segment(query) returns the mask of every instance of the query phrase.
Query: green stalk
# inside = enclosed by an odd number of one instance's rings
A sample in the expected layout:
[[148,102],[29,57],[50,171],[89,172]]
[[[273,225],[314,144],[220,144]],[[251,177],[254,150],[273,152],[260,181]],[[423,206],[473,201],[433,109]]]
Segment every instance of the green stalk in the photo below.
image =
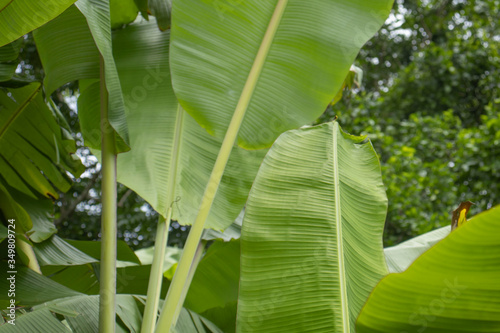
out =
[[114,132],[108,121],[108,95],[105,84],[104,71],[104,62],[101,55],[100,62],[100,95],[102,148],[101,152],[102,178],[102,191],[101,246],[100,285],[99,331],[107,333],[115,332],[116,312],[116,257],[117,247],[116,202],[117,198],[116,169],[117,158],[114,141]]
[[197,248],[193,262],[190,268],[188,276],[186,282],[182,291],[181,298],[178,304],[174,317],[174,322],[172,323],[172,327],[175,327],[179,316],[181,311],[190,286],[199,263],[201,260],[207,243],[205,240],[201,240]]
[[189,274],[204,227],[207,218],[214,200],[219,185],[231,152],[236,140],[242,122],[255,88],[269,50],[287,4],[287,0],[279,0],[268,27],[248,77],[237,105],[224,139],[202,199],[198,214],[192,227],[188,237],[178,266],[171,285],[168,292],[167,297],[160,315],[156,332],[169,332],[176,320],[177,309],[181,300],[183,291],[187,282]]
[[141,331],[143,333],[153,333],[155,328],[158,309],[163,278],[163,266],[168,237],[169,226],[172,213],[175,190],[177,169],[181,140],[183,117],[184,110],[178,105],[173,146],[169,169],[169,175],[166,199],[168,206],[167,219],[160,217],[155,242],[155,251],[152,264],[148,288],[147,297],[144,313]]

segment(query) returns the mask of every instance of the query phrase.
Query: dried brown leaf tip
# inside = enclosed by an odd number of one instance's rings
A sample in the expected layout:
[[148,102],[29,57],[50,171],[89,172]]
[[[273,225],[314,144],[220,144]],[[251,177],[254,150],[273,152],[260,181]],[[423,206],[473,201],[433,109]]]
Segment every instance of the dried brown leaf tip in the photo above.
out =
[[474,203],[470,201],[465,201],[460,204],[458,208],[454,210],[452,214],[451,229],[452,231],[461,226],[466,222],[467,222],[466,216],[470,208]]

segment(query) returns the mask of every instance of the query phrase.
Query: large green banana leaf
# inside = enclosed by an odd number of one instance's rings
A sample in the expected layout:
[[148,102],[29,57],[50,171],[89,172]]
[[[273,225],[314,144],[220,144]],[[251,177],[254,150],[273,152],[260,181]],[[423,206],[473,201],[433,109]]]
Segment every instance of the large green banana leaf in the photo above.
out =
[[468,332],[500,332],[500,205],[476,216],[418,258],[405,272],[398,274],[390,274],[381,281],[370,296],[357,322],[358,333],[373,332],[423,332],[434,333],[451,332],[455,333]]
[[418,257],[449,234],[451,230],[451,226],[447,226],[434,230],[401,243],[395,246],[389,247],[384,249],[388,269],[390,273],[397,273],[402,272],[408,268]]
[[[318,0],[314,1],[290,0],[201,1],[197,0],[173,1],[172,18],[171,68],[174,89],[183,108],[211,133],[218,137],[223,137],[238,103],[246,100],[249,104],[238,138],[239,145],[252,149],[270,146],[277,136],[284,131],[312,122],[322,113],[341,87],[355,57],[362,46],[379,28],[390,12],[393,0]],[[274,38],[264,38],[268,30],[276,29]]]
[[[99,53],[85,18],[76,6],[70,6],[63,14],[33,32],[45,72],[44,85],[47,93],[51,93],[64,84],[71,81],[88,78],[99,78]],[[132,0],[123,1],[113,0],[110,2],[111,12],[111,25],[120,26],[134,20],[137,15],[137,8]],[[78,52],[69,52],[73,50],[78,50]]]
[[38,0],[0,0],[0,46],[8,44],[29,32],[35,29],[56,17],[72,4],[76,1],[74,0],[46,0],[42,1]]
[[247,202],[241,241],[241,272],[237,324],[237,332],[354,332],[355,321],[366,299],[376,284],[387,272],[383,254],[382,237],[387,207],[387,199],[382,181],[379,161],[371,143],[363,137],[352,136],[342,131],[337,122],[286,132],[275,143],[264,160],[254,183]]
[[[174,218],[184,225],[192,223],[221,145],[222,140],[210,136],[185,112],[178,113],[178,104],[172,89],[168,61],[169,32],[161,33],[153,21],[132,24],[125,29],[116,31],[114,35],[115,58],[126,103],[127,118],[132,150],[118,156],[118,181],[132,189],[151,204],[164,217],[169,206],[174,205]],[[206,226],[210,228],[222,230],[229,226],[239,214],[245,202],[253,180],[266,151],[250,151],[234,147]],[[180,132],[180,148],[176,174],[175,202],[166,202],[169,168],[176,132]],[[94,109],[93,123],[97,121],[97,104],[94,97],[98,87],[94,84],[88,87],[81,95],[79,105],[87,109]],[[84,127],[93,128],[97,125],[90,125]]]
[[42,96],[40,83],[33,83],[25,87],[17,89],[8,89],[0,90],[0,165],[1,175],[6,183],[20,192],[33,198],[37,198],[37,193],[48,198],[59,198],[56,188],[64,192],[70,188],[71,181],[65,172],[70,172],[77,177],[83,172],[84,168],[79,159],[73,154],[76,150],[76,146],[73,140],[65,129],[59,125],[55,115],[56,109],[49,109]]

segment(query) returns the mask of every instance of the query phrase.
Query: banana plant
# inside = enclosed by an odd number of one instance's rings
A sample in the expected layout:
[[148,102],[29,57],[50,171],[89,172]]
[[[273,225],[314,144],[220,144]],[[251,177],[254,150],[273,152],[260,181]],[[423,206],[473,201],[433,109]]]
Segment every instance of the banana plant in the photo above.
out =
[[99,78],[100,113],[102,184],[102,201],[101,236],[102,240],[100,278],[101,283],[99,309],[99,330],[105,332],[114,332],[116,323],[116,270],[117,222],[116,218],[117,186],[116,180],[117,154],[128,149],[128,132],[124,110],[124,104],[119,80],[112,52],[111,21],[109,0],[79,0],[76,5],[85,17],[100,55]]
[[[328,0],[305,4],[300,1],[279,0],[266,2],[258,1],[246,1],[221,9],[216,2],[174,1],[172,9],[172,33],[170,63],[174,90],[181,106],[212,135],[225,138],[201,202],[159,320],[157,331],[168,331],[175,323],[176,313],[181,305],[181,299],[198,244],[234,143],[248,149],[268,148],[280,133],[314,121],[323,111],[341,87],[353,61],[362,45],[376,32],[389,13],[393,1],[356,1],[348,3]],[[350,25],[361,28],[355,36]]]
[[[193,212],[196,208],[201,193],[206,185],[222,141],[210,136],[179,106],[172,89],[168,61],[169,34],[160,32],[152,21],[151,23],[137,24],[116,33],[114,41],[117,50],[128,47],[130,52],[115,55],[125,97],[127,96],[127,115],[132,141],[132,150],[119,157],[118,180],[133,189],[152,204],[162,217],[158,225],[155,253],[142,330],[148,332],[154,329],[158,307],[163,258],[170,219],[172,218],[183,224],[191,224]],[[244,204],[253,179],[266,151],[247,151],[234,146],[230,166],[223,175],[223,183],[217,197],[217,207],[208,218],[210,222],[206,227],[223,230],[235,219]],[[133,100],[139,88],[148,95],[144,100]],[[156,123],[152,127],[151,119]]]
[[[204,60],[207,65],[200,73],[212,76],[224,81],[229,90],[221,93],[218,80],[214,85],[202,80],[197,80],[204,88],[199,96],[185,94],[183,83],[178,83],[176,92],[182,105],[199,123],[217,136],[222,137],[233,111],[237,111],[214,168],[201,204],[202,210],[199,216],[179,270],[182,274],[177,279],[181,284],[189,266],[207,217],[240,127],[242,132],[237,141],[246,148],[262,148],[270,145],[279,133],[311,121],[319,115],[339,88],[358,50],[383,21],[387,15],[390,7],[390,1],[376,4],[361,2],[366,7],[360,11],[358,4],[339,10],[335,1],[325,1],[303,11],[299,2],[278,1],[270,4],[247,3],[221,14],[220,8],[204,4],[196,4],[196,13],[210,13],[212,18],[217,17],[219,21],[229,19],[240,35],[235,38],[222,33],[207,19],[202,22],[210,29],[195,29],[195,38],[212,39],[218,42],[207,45],[215,51],[226,42],[225,49],[231,48],[240,52],[236,54],[228,53],[215,62],[208,51]],[[109,110],[109,121],[117,133],[117,141],[114,145],[115,152],[126,150],[119,142],[129,143],[122,111],[122,98],[118,91],[120,87],[110,50],[109,24],[109,9],[104,1],[81,1],[76,5],[84,15],[99,52],[91,51],[91,57],[102,55],[106,80],[101,80],[110,95]],[[186,73],[187,65],[175,61],[184,58],[183,49],[194,42],[180,33],[183,29],[177,29],[173,20],[173,36],[178,31],[177,43],[173,37],[171,58],[174,85]],[[327,24],[343,19],[344,13],[351,10],[355,20],[366,24],[364,31],[357,39],[350,38],[350,30]],[[328,26],[318,34],[312,34],[313,30],[290,28],[299,12],[305,16],[300,22],[311,21],[317,26]],[[83,67],[70,63],[82,78],[94,78],[100,67],[93,63]],[[314,53],[302,48],[291,48],[285,41],[290,38],[306,41],[309,48],[326,50],[320,53]],[[178,24],[189,26],[189,15],[182,15],[193,4],[179,3]],[[296,56],[292,63],[277,63],[274,59],[285,52]],[[271,101],[269,106],[271,110],[279,105],[286,108],[273,110],[269,117],[262,107],[264,101]],[[256,18],[256,24],[249,27],[241,15]],[[214,108],[213,99],[228,95],[225,102]],[[192,104],[210,95],[202,108],[194,108]],[[260,131],[253,141],[248,139],[248,130],[253,131],[258,127]],[[189,66],[197,66],[196,53],[187,58]],[[35,37],[43,50],[42,33],[36,32]],[[222,63],[226,63],[228,69],[214,76]],[[61,76],[72,73],[59,65]],[[286,81],[301,83],[292,90]],[[63,81],[48,86],[54,88],[70,79],[66,76]],[[168,301],[170,307],[180,308],[176,301]],[[234,68],[247,75],[234,76]],[[270,76],[279,81],[277,85],[270,83]],[[82,120],[90,117],[82,109]],[[44,39],[48,42],[58,40],[51,36]],[[39,30],[49,29],[55,20]],[[164,200],[162,204],[168,207],[172,201]],[[251,34],[261,37],[246,40]],[[244,66],[238,67],[241,59],[245,59]],[[47,82],[56,81],[47,74]],[[255,56],[241,58],[242,53]],[[274,90],[283,83],[282,91]],[[235,95],[231,88],[242,93]],[[248,114],[243,122],[244,114],[248,108]],[[185,289],[171,288],[174,292]],[[271,96],[279,97],[273,102]],[[79,15],[72,6],[74,15]],[[163,310],[163,315],[172,312]],[[65,24],[71,24],[72,20],[67,20]],[[249,35],[247,28],[253,29]]]

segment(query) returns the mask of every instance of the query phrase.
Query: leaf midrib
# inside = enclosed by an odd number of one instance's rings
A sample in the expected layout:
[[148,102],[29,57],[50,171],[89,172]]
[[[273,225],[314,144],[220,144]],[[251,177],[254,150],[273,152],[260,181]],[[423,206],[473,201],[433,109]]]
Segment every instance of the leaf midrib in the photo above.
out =
[[276,6],[260,46],[249,73],[233,115],[233,118],[229,126],[228,131],[236,132],[237,133],[249,104],[266,60],[270,49],[287,5],[288,0],[279,0]]
[[350,325],[348,308],[348,304],[344,258],[343,248],[342,225],[341,215],[340,194],[340,183],[339,179],[337,139],[339,131],[339,126],[336,121],[333,125],[332,135],[333,145],[332,149],[333,151],[333,174],[334,182],[335,204],[336,238],[337,236],[337,253],[339,261],[339,273],[340,295],[342,322],[342,329],[344,333],[350,333]]
[[3,8],[0,8],[0,13],[4,11],[10,4],[13,4],[11,3],[15,0],[13,0],[9,1]]

